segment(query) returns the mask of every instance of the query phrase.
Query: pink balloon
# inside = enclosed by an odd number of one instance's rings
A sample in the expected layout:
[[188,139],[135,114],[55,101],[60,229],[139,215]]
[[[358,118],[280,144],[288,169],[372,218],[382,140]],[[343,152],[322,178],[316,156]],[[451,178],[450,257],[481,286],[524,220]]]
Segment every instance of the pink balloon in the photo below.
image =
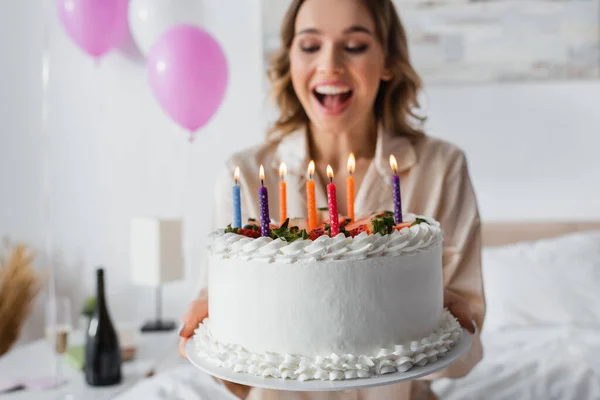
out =
[[192,133],[206,124],[217,111],[224,97],[228,78],[227,62],[224,54],[218,42],[207,32],[193,25],[178,25],[168,30],[151,48],[148,58],[148,65],[149,82],[155,96],[162,107],[173,120]]
[[127,34],[128,26],[128,0],[58,0],[58,9],[59,17],[67,32],[74,42],[90,55],[98,57],[120,44]]

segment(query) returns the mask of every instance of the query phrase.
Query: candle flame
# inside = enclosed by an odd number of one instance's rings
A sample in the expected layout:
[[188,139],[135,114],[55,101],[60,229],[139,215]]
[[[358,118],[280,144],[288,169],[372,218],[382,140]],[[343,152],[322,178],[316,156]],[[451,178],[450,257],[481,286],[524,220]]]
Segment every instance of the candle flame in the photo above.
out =
[[397,164],[396,157],[395,159],[394,155],[390,155],[390,165],[395,174],[396,173],[397,173],[398,166]]
[[281,179],[285,179],[284,178],[287,173],[287,165],[284,163],[286,162],[281,162],[280,166],[279,167],[279,174]]
[[329,164],[327,167],[327,176],[331,179],[329,180],[333,179],[334,176],[332,167]]
[[355,172],[355,167],[356,163],[354,154],[352,153],[351,152],[348,158],[347,167],[349,173],[352,174]]
[[240,168],[238,167],[237,166],[234,172],[234,181],[237,183],[239,179],[240,173]]
[[308,174],[311,180],[315,172],[315,164],[313,160],[311,160],[308,166]]
[[259,170],[259,176],[261,181],[263,181],[265,178],[265,174],[263,165],[261,163]]

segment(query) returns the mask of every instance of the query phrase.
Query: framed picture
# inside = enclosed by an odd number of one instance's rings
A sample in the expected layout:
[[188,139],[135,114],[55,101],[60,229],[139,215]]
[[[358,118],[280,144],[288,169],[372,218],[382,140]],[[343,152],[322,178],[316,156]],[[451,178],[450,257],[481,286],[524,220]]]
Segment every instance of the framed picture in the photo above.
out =
[[[407,32],[412,63],[427,85],[495,83],[504,82],[586,80],[600,79],[600,0],[393,0]],[[264,58],[266,63],[272,53],[280,46],[279,31],[282,18],[289,4],[290,0],[262,0]]]

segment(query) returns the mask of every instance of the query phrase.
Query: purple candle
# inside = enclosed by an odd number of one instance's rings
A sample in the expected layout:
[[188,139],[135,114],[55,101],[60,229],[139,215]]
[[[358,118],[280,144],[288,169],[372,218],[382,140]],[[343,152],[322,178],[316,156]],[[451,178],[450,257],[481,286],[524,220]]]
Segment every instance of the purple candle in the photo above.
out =
[[396,224],[399,224],[403,222],[402,217],[401,194],[400,187],[400,180],[398,175],[397,170],[398,169],[396,160],[394,156],[390,154],[390,164],[394,174],[392,177],[392,187],[394,206],[394,216]]
[[259,175],[261,182],[261,186],[259,189],[259,198],[260,214],[261,232],[261,236],[266,237],[270,236],[270,226],[269,228],[270,220],[269,216],[268,195],[267,189],[264,185],[264,178],[265,174],[263,165],[260,165]]

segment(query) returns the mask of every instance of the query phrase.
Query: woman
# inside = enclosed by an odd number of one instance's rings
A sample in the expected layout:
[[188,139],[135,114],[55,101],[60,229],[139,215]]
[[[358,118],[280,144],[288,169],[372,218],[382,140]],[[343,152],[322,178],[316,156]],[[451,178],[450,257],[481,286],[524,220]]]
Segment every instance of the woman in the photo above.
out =
[[[279,392],[225,383],[239,398],[256,399],[426,399],[436,398],[428,386],[431,379],[464,376],[483,356],[477,328],[482,326],[485,310],[480,263],[480,224],[476,201],[463,152],[453,145],[427,136],[415,125],[423,120],[412,111],[418,107],[417,96],[421,86],[420,78],[410,65],[405,33],[391,0],[294,0],[284,19],[282,29],[282,48],[273,59],[270,72],[273,93],[281,112],[265,144],[233,156],[217,185],[215,208],[215,228],[224,227],[232,221],[230,192],[234,167],[240,166],[243,190],[242,207],[246,216],[259,216],[257,175],[260,164],[266,168],[265,186],[277,188],[279,163],[284,160],[288,166],[288,216],[304,216],[306,208],[304,187],[308,162],[312,159],[316,162],[317,206],[327,205],[324,188],[326,164],[332,166],[338,182],[344,182],[347,158],[350,152],[356,154],[357,162],[354,178],[356,183],[355,214],[359,217],[378,210],[393,209],[388,156],[393,153],[398,160],[403,206],[409,212],[431,216],[438,220],[445,232],[443,257],[446,306],[473,335],[470,352],[455,364],[434,376],[390,386],[354,391],[319,393]],[[204,288],[199,298],[190,305],[181,332],[183,346],[199,323],[208,315],[208,296]],[[346,214],[344,190],[338,192],[339,213]],[[271,216],[278,209],[277,196],[271,196]]]

